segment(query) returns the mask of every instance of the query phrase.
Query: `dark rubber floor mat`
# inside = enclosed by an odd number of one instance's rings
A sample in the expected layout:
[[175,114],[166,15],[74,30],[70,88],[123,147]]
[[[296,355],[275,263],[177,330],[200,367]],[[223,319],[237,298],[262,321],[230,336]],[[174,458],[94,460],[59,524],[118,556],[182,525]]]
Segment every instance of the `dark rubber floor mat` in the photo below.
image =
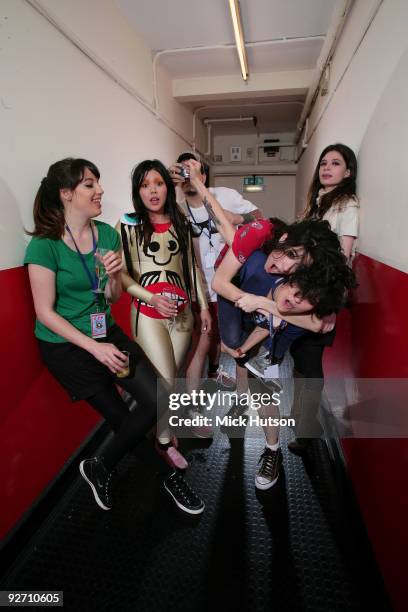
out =
[[[189,461],[188,480],[207,505],[204,513],[196,518],[179,511],[163,489],[162,480],[166,472],[148,440],[121,463],[114,508],[109,512],[101,511],[95,503],[89,488],[80,477],[66,493],[43,526],[35,535],[2,582],[1,589],[64,590],[64,610],[186,612],[223,610],[332,612],[367,609],[367,601],[375,600],[376,586],[372,582],[370,594],[362,590],[359,575],[346,555],[354,533],[348,532],[341,503],[334,486],[327,452],[323,442],[315,441],[307,462],[291,454],[285,446],[290,433],[282,431],[284,463],[278,483],[268,491],[255,490],[254,479],[257,462],[264,445],[264,438],[231,439],[218,432],[213,441],[183,440],[182,445]],[[386,609],[377,598],[378,609]]]

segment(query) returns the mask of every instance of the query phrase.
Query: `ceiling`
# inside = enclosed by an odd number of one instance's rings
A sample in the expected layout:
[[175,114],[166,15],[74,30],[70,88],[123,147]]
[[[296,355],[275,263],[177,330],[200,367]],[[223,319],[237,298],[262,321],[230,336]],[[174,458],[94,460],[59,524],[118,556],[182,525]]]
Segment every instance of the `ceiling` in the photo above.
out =
[[117,5],[153,53],[161,52],[156,62],[166,70],[173,80],[173,95],[182,103],[193,109],[204,107],[198,115],[201,119],[246,116],[257,116],[257,128],[250,121],[239,124],[232,122],[213,124],[213,134],[294,132],[302,111],[302,106],[317,68],[317,62],[328,30],[340,5],[345,4],[340,0],[240,0],[241,11],[250,75],[247,85],[241,78],[231,19],[227,0],[173,0],[154,0],[149,3],[141,0],[116,0]]

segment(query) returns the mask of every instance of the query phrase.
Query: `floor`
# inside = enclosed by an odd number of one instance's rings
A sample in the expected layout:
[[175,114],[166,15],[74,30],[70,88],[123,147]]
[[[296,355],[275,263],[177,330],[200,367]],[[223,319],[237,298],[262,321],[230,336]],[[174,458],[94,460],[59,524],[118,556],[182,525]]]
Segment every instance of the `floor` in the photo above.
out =
[[253,484],[257,462],[264,445],[261,431],[239,438],[230,438],[218,430],[213,440],[183,439],[181,444],[190,465],[187,478],[207,506],[200,517],[189,516],[177,509],[165,493],[162,482],[166,469],[148,439],[121,463],[114,508],[109,512],[102,511],[95,504],[88,486],[79,477],[64,495],[0,583],[1,589],[64,590],[64,610],[75,611],[107,610],[162,612],[229,611],[298,611],[329,612],[387,608],[376,594],[378,577],[362,581],[360,551],[355,549],[355,535],[348,521],[348,510],[340,497],[326,445],[322,440],[314,441],[307,458],[301,459],[288,452],[287,443],[294,435],[285,427],[281,432],[284,466],[277,484],[269,491],[258,491]]

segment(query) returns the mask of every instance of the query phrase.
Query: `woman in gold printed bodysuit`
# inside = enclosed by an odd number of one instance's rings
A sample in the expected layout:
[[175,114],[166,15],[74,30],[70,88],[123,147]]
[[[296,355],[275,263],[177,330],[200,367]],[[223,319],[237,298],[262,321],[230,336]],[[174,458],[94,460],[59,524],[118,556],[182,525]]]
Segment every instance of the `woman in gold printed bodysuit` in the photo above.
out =
[[[190,304],[195,295],[201,307],[201,333],[210,333],[211,319],[195,261],[189,224],[177,205],[174,186],[166,169],[159,160],[147,160],[137,165],[132,174],[132,198],[135,212],[124,214],[117,227],[121,235],[125,264],[122,280],[125,290],[132,295],[131,322],[133,336],[160,375],[165,379],[171,389],[186,356],[190,344],[193,325],[193,319]],[[158,426],[156,448],[171,466],[183,469],[187,468],[187,462],[178,450],[176,437],[170,435],[166,416],[165,423]]]

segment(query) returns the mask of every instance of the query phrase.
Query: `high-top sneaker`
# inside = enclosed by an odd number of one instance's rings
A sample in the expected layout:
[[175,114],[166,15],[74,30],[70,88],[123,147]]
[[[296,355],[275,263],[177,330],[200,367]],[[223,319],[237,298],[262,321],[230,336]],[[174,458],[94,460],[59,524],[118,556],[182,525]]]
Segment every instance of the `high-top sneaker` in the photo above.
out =
[[271,488],[275,484],[278,479],[280,467],[282,463],[282,453],[279,447],[275,452],[266,446],[259,460],[260,467],[259,468],[255,478],[255,484],[256,488],[264,490]]
[[95,457],[94,458],[81,461],[79,468],[81,475],[91,488],[97,503],[103,510],[110,510],[112,507],[112,494],[111,490],[112,484],[112,479],[116,471],[114,470],[110,472],[106,469],[102,458]]

